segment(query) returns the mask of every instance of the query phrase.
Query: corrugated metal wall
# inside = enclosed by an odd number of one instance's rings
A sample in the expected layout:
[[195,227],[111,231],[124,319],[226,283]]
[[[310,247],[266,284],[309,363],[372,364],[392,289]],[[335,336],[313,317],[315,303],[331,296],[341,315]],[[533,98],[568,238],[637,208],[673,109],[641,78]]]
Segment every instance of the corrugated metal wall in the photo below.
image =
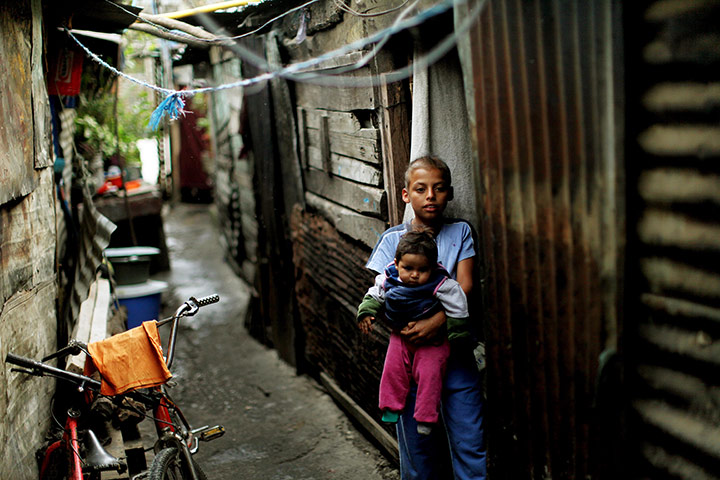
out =
[[635,386],[632,405],[636,421],[633,425],[640,458],[639,478],[720,478],[720,390],[718,376],[720,363],[720,166],[720,1],[645,1],[633,11],[633,18],[644,25],[630,51],[634,61],[629,62],[628,78],[634,91],[633,104],[628,103],[632,138],[637,140],[632,186],[637,190],[637,224],[633,229],[632,259],[637,279],[633,293],[641,307],[627,349],[633,356],[631,385]]
[[596,386],[601,352],[613,353],[618,338],[618,267],[622,250],[623,213],[618,132],[622,131],[617,112],[623,105],[614,80],[619,73],[617,8],[613,1],[509,0],[488,2],[477,26],[470,32],[471,58],[465,62],[466,85],[471,89],[471,127],[478,156],[481,187],[481,233],[485,257],[486,328],[488,363],[486,416],[491,478],[586,478],[599,471],[593,441],[599,437],[597,426]]

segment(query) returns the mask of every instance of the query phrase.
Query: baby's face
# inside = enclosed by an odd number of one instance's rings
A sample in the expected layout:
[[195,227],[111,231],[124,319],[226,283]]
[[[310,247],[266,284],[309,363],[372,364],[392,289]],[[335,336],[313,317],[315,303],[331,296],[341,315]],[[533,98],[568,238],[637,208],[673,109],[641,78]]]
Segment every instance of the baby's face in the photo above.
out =
[[425,255],[408,253],[403,255],[400,259],[396,259],[395,262],[398,272],[399,279],[404,283],[412,285],[420,285],[426,283],[430,278],[432,267],[429,260]]

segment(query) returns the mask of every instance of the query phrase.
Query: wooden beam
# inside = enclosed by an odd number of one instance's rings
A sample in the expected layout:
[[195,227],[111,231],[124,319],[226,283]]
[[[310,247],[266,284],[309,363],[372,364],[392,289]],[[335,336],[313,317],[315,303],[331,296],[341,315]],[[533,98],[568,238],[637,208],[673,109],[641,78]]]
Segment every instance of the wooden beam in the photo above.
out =
[[384,81],[379,88],[381,108],[380,120],[381,124],[381,140],[385,188],[388,194],[388,202],[389,222],[392,226],[401,223],[404,215],[405,205],[402,199],[402,190],[405,185],[404,175],[410,160],[410,126],[408,116],[407,106],[403,96],[402,85],[398,82],[387,84],[385,75],[381,75]]
[[346,179],[374,186],[380,186],[382,182],[382,172],[373,166],[357,160],[353,158],[344,156],[331,152],[330,157],[329,165],[324,164],[321,150],[317,147],[307,146],[308,158],[308,165]]
[[355,418],[362,428],[376,440],[384,452],[390,456],[395,462],[399,462],[399,457],[397,440],[390,435],[369,415],[338,386],[331,377],[324,372],[320,372],[320,378],[323,385],[344,410]]
[[[99,277],[91,284],[88,296],[86,300],[82,302],[77,322],[71,338],[80,341],[86,344],[99,341],[107,338],[107,324],[110,302],[110,285],[109,280]],[[83,373],[86,359],[85,352],[78,355],[67,357],[66,369],[76,373]]]
[[387,209],[385,191],[379,188],[362,185],[336,177],[329,177],[318,170],[311,168],[305,172],[305,182],[307,190],[334,202],[342,205],[359,213],[371,214],[385,217]]
[[[376,138],[368,138],[351,134],[345,133],[334,132],[331,125],[328,132],[329,150],[334,153],[358,159],[370,163],[380,165],[380,159],[377,135]],[[324,139],[321,131],[310,128],[306,129],[307,144],[313,146],[320,148]],[[377,130],[371,129],[364,129],[369,130],[377,132]]]
[[372,217],[362,215],[343,207],[328,201],[310,192],[306,192],[306,202],[311,206],[320,211],[325,218],[334,225],[336,229],[344,234],[363,242],[368,247],[374,247],[381,235],[387,227],[386,222]]

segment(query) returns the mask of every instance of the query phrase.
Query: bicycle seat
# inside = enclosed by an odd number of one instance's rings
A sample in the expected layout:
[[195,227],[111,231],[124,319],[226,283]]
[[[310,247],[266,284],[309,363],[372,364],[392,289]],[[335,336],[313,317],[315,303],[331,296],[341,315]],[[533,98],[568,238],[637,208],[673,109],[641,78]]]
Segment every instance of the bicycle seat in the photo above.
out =
[[110,454],[103,448],[95,434],[92,430],[87,429],[86,448],[87,453],[84,462],[84,469],[88,471],[96,472],[112,470],[117,470],[122,473],[126,468],[126,464]]

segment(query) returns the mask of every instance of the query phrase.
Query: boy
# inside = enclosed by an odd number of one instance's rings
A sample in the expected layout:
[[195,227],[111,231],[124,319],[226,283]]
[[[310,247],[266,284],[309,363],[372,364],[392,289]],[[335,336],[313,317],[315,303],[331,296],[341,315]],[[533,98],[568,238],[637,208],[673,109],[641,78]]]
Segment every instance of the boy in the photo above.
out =
[[[396,423],[405,406],[412,379],[418,384],[414,414],[418,433],[428,435],[438,420],[443,379],[450,348],[448,340],[465,333],[464,325],[469,317],[466,297],[460,286],[437,261],[437,247],[431,233],[421,231],[412,231],[405,234],[399,241],[393,262],[386,267],[384,273],[377,276],[374,286],[369,289],[358,309],[357,319],[360,328],[364,333],[369,334],[378,311],[384,305],[386,319],[392,330],[380,385],[379,406],[383,413],[383,422]],[[439,339],[437,343],[417,346],[404,340],[398,332],[410,322],[424,318],[443,307],[447,316],[448,338]]]
[[[450,171],[446,164],[436,157],[428,156],[415,159],[407,169],[402,197],[413,209],[415,215],[410,225],[422,226],[432,231],[438,247],[438,261],[458,282],[468,298],[471,290],[475,253],[470,226],[464,222],[448,222],[443,215],[448,202],[453,198]],[[442,398],[442,417],[446,427],[455,478],[460,480],[485,479],[486,457],[483,430],[483,402],[480,375],[469,342],[459,341],[452,345],[447,367]],[[416,390],[411,389],[405,410],[397,425],[402,480],[445,479],[433,436],[417,435],[417,427],[413,415]],[[446,315],[442,310],[428,317],[410,323],[399,332],[408,341],[417,345],[426,344],[445,334]],[[397,225],[384,232],[365,266],[379,274],[392,261],[399,239],[410,227],[406,225]]]

